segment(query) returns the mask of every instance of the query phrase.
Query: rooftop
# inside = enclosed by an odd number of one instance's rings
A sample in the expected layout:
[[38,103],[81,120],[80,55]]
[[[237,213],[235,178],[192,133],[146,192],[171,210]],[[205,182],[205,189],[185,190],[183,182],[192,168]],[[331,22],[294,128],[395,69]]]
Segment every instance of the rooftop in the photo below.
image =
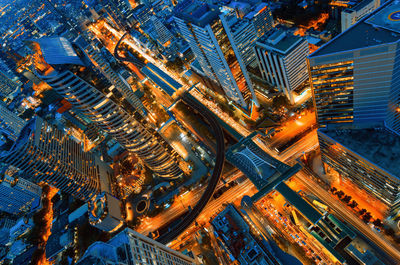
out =
[[283,182],[281,182],[281,183],[277,185],[276,190],[284,196],[286,200],[302,213],[312,224],[316,224],[317,223],[321,220],[322,216],[322,214],[320,213],[297,193],[290,188]]
[[142,68],[142,72],[161,88],[164,91],[169,95],[171,96],[178,90],[182,87],[182,85],[174,79],[160,69],[154,65],[148,62],[144,68]]
[[400,178],[400,164],[398,158],[400,154],[400,136],[386,129],[377,130],[373,129],[356,129],[352,130],[333,130],[323,131],[321,132],[337,141],[342,145],[356,153],[364,157],[371,162],[377,165],[384,170],[399,178]]
[[63,37],[47,37],[33,40],[38,43],[41,49],[44,58],[47,63],[51,65],[73,64],[80,65],[85,65],[77,54],[69,41]]
[[211,5],[206,4],[206,3],[194,0],[186,0],[177,5],[174,11],[176,17],[178,17],[186,21],[188,21],[200,27],[204,27],[209,24],[213,21],[218,18],[219,12],[218,7]]
[[292,34],[283,30],[277,30],[273,31],[270,31],[270,33],[264,36],[260,39],[257,41],[257,45],[270,49],[282,54],[286,54],[296,47],[297,44],[303,40],[303,38],[299,36],[292,35]]
[[329,42],[310,55],[310,58],[326,55],[334,53],[369,47],[377,45],[398,42],[400,39],[400,2],[396,0],[393,0],[386,3],[375,11],[365,17],[347,30],[340,34]]

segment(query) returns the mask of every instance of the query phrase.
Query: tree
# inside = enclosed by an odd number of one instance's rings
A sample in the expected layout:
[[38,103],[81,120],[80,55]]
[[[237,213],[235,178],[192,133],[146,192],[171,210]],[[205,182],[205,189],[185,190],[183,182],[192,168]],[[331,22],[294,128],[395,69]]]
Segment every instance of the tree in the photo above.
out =
[[394,229],[390,227],[389,227],[385,229],[385,234],[389,236],[393,236],[395,233]]
[[173,61],[169,61],[164,65],[168,68],[176,72],[181,72],[182,70],[183,65],[184,65],[182,60],[178,57]]
[[383,225],[382,221],[378,218],[374,220],[373,223],[375,226],[380,227]]
[[364,215],[367,211],[367,210],[363,208],[363,209],[360,210],[359,215]]
[[372,216],[371,216],[370,212],[366,212],[363,216],[362,218],[365,223],[367,223],[371,220]]
[[337,190],[338,189],[334,187],[333,186],[330,190],[333,195]]
[[348,206],[352,208],[354,208],[358,206],[358,203],[357,202],[353,200]]
[[278,109],[282,107],[284,107],[288,108],[290,105],[289,101],[288,100],[285,96],[281,94],[273,98],[272,106],[274,109]]
[[352,198],[351,196],[345,195],[343,199],[342,198],[343,202],[348,203],[349,203]]
[[344,192],[340,190],[340,192],[339,190],[336,194],[340,200],[345,194]]

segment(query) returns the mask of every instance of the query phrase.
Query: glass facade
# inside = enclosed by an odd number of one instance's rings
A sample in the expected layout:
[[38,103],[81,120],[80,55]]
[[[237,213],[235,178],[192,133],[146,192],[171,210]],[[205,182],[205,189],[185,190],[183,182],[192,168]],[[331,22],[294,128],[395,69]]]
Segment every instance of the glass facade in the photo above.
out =
[[321,65],[310,67],[311,84],[312,86],[314,101],[316,106],[318,123],[323,127],[329,124],[346,123],[352,123],[354,118],[353,113],[354,109],[353,102],[354,80],[353,71],[353,61],[343,61],[343,62]]
[[248,85],[238,61],[227,34],[220,20],[216,20],[211,26],[212,30],[214,33],[220,48],[236,83],[246,102],[248,104],[251,98],[251,94],[249,90]]

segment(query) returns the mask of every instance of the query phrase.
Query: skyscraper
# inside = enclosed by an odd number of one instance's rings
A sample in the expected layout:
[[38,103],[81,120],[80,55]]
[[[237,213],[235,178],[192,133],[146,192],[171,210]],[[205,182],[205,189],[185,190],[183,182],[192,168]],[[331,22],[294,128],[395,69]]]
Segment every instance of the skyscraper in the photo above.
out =
[[400,62],[400,21],[399,17],[400,4],[395,1],[388,1],[380,8],[366,17],[350,28],[336,37],[309,56],[310,75],[313,95],[317,112],[317,120],[321,127],[369,127],[385,125],[400,134],[400,70],[398,66]]
[[13,140],[16,140],[20,132],[25,125],[25,121],[23,120],[14,113],[8,109],[6,105],[2,102],[0,102],[0,131],[4,132],[7,136]]
[[255,50],[257,56],[257,60],[262,77],[270,83],[276,85],[281,92],[283,92],[293,105],[294,99],[293,91],[296,89],[308,79],[307,58],[309,51],[307,40],[298,36],[294,36],[282,30],[275,30],[277,31],[272,31],[257,41]]
[[38,76],[89,118],[100,128],[118,141],[124,147],[138,156],[155,173],[162,177],[175,178],[183,174],[172,156],[176,154],[171,149],[151,127],[146,124],[144,119],[136,112],[134,108],[118,89],[92,70],[90,63],[84,55],[84,51],[73,45],[64,38],[42,38],[31,44],[36,52],[35,68]]
[[233,11],[223,13],[223,19],[224,27],[228,29],[227,33],[230,35],[230,39],[233,40],[235,52],[239,54],[245,66],[250,65],[255,62],[255,54],[253,49],[255,45],[257,38],[257,33],[255,28],[251,20],[247,19],[240,19],[234,11]]
[[111,189],[109,179],[112,179],[112,170],[91,153],[84,152],[79,144],[75,142],[67,135],[43,121],[43,119],[36,117],[29,122],[23,129],[15,142],[8,139],[4,140],[0,150],[0,161],[18,168],[34,183],[44,182],[72,195],[81,200],[87,200],[101,191],[105,190],[111,193]]
[[400,204],[400,172],[398,167],[397,159],[400,154],[400,70],[398,66],[400,62],[400,3],[396,1],[388,1],[382,6],[342,33],[312,54],[309,58],[310,77],[317,118],[320,128],[318,132],[322,159],[327,169],[336,171],[340,177],[350,181],[386,204],[390,210],[398,211]]
[[243,109],[248,110],[254,102],[258,107],[258,103],[249,77],[244,63],[231,33],[224,15],[220,13],[217,6],[215,6],[193,0],[187,0],[177,5],[175,9],[175,19],[180,29],[182,35],[187,40],[201,67],[206,76],[221,86],[228,98]]
[[173,37],[172,33],[170,32],[160,20],[160,19],[155,16],[152,16],[149,22],[151,26],[150,27],[151,31],[153,31],[156,39],[159,44],[163,46],[168,46],[168,45]]
[[118,264],[122,265],[135,264],[151,265],[155,264],[160,265],[169,265],[173,264],[180,265],[192,265],[196,264],[193,258],[171,249],[160,243],[138,233],[128,228],[116,235],[106,243],[102,242],[95,242],[88,248],[82,258],[77,263],[77,265],[108,264]]

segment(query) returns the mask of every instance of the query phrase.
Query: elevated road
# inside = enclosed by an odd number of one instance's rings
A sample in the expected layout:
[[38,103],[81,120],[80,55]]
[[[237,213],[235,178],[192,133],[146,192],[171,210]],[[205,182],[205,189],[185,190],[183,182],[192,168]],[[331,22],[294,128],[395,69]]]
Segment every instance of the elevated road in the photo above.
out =
[[214,192],[221,177],[225,159],[225,148],[223,131],[217,120],[211,112],[205,107],[199,103],[190,95],[190,94],[186,93],[182,96],[182,100],[190,106],[206,119],[209,123],[215,135],[217,145],[216,150],[216,157],[215,166],[211,178],[205,191],[198,202],[193,208],[191,212],[176,226],[176,228],[160,236],[156,240],[161,243],[166,244],[176,238],[182,233],[193,223],[203,210],[209,201]]
[[[187,105],[191,107],[207,120],[214,133],[216,140],[216,157],[215,166],[207,187],[200,199],[189,214],[185,216],[183,220],[172,230],[159,236],[156,240],[161,243],[166,244],[178,237],[182,233],[193,223],[203,210],[211,198],[221,178],[225,159],[225,151],[224,136],[222,128],[213,114],[210,110],[198,102],[194,97],[187,92],[182,95],[182,99]],[[143,66],[141,61],[137,62],[134,58],[121,57],[118,53],[119,46],[123,40],[127,35],[127,33],[125,33],[118,42],[114,50],[114,56],[121,61],[129,62],[138,67]]]

